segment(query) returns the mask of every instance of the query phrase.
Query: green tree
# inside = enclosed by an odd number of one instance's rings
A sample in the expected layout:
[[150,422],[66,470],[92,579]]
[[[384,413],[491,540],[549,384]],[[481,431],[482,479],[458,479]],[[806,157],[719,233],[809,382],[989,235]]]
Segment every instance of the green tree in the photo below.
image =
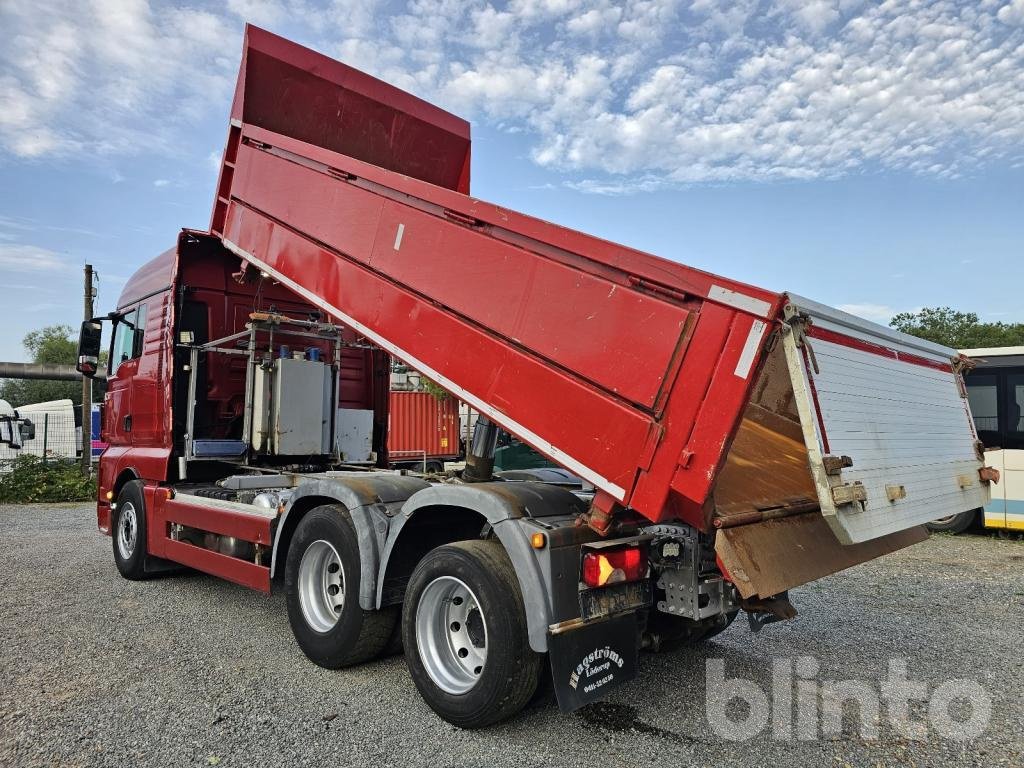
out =
[[424,390],[438,400],[444,400],[449,397],[449,393],[433,381],[421,375],[421,384]]
[[976,313],[956,311],[948,307],[923,308],[917,312],[906,312],[895,315],[889,324],[900,331],[957,349],[1024,345],[1024,323],[981,322]]
[[[53,325],[29,332],[24,338],[23,345],[32,362],[48,364],[73,365],[77,362],[77,341],[73,336],[74,330],[68,325]],[[6,400],[15,408],[29,404],[61,399],[72,399],[76,405],[81,403],[81,384],[77,381],[67,381],[8,379],[0,383],[0,399]]]

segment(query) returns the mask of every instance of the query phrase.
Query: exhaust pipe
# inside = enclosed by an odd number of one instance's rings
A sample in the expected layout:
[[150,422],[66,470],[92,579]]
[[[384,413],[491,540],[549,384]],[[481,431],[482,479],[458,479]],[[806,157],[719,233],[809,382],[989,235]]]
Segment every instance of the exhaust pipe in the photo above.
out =
[[467,452],[466,467],[463,472],[462,479],[466,482],[486,482],[493,479],[494,456],[499,432],[498,427],[485,417],[480,415],[475,426],[471,444]]

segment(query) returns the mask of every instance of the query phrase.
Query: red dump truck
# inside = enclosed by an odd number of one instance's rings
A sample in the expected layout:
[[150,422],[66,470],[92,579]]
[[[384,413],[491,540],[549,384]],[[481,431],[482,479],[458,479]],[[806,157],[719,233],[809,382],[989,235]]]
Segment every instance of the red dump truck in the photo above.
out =
[[[442,717],[461,727],[478,727],[509,717],[526,705],[543,674],[551,674],[560,707],[574,710],[636,676],[640,649],[658,650],[711,637],[745,610],[752,627],[794,615],[788,589],[919,541],[926,521],[985,505],[993,474],[983,466],[955,351],[872,324],[797,296],[747,285],[532,218],[470,197],[470,131],[467,122],[363,73],[254,27],[248,27],[209,231],[183,230],[174,246],[134,274],[110,315],[83,324],[78,364],[85,375],[95,373],[103,321],[113,323],[99,475],[98,526],[113,539],[115,565],[130,580],[183,565],[259,590],[283,589],[296,642],[312,661],[329,669],[356,664],[400,646],[422,698]],[[480,414],[462,475],[439,482],[386,469],[390,357],[419,371]],[[495,479],[491,461],[500,428],[583,480],[582,489]]]

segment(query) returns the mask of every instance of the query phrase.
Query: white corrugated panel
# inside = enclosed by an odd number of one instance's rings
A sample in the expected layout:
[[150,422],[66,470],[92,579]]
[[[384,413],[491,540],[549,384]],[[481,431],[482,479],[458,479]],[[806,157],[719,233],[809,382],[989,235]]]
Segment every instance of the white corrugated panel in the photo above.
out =
[[[789,334],[785,344],[823,514],[841,542],[855,544],[952,514],[980,507],[988,501],[988,487],[981,482],[977,472],[983,463],[976,455],[976,437],[967,402],[950,363],[956,351],[904,335],[793,296],[790,301],[811,321],[810,352],[800,349],[798,334]],[[867,501],[836,505],[833,500],[833,486],[862,483]],[[824,455],[851,457],[853,464],[838,475],[826,475],[820,458]],[[906,495],[891,501],[889,489],[901,489]],[[945,370],[921,364],[922,358],[943,365]],[[828,339],[813,337],[817,330],[827,331]],[[818,368],[806,365],[813,358]],[[866,350],[861,341],[873,346]]]

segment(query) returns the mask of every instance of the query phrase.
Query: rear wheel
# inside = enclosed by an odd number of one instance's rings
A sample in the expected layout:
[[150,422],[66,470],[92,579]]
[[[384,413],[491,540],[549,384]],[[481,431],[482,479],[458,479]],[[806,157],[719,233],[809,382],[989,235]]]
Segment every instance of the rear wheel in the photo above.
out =
[[408,586],[403,607],[402,630],[406,660],[414,682],[427,704],[441,717],[460,728],[479,728],[504,720],[521,710],[529,701],[537,687],[542,656],[530,649],[524,608],[518,580],[507,555],[498,541],[465,541],[437,548],[426,555],[415,569]]
[[139,580],[146,577],[146,517],[142,481],[135,480],[126,483],[120,492],[112,515],[111,526],[115,564],[123,577],[132,580]]
[[937,532],[946,532],[954,534],[962,533],[973,525],[977,517],[978,510],[969,510],[969,511],[940,518],[926,524],[926,526],[929,530]]
[[362,610],[358,601],[360,586],[360,559],[355,529],[347,510],[342,505],[324,505],[309,512],[299,523],[288,551],[285,574],[285,588],[290,626],[299,646],[310,660],[322,667],[334,669],[362,662],[379,655],[389,640],[397,618],[397,608],[374,611]]

